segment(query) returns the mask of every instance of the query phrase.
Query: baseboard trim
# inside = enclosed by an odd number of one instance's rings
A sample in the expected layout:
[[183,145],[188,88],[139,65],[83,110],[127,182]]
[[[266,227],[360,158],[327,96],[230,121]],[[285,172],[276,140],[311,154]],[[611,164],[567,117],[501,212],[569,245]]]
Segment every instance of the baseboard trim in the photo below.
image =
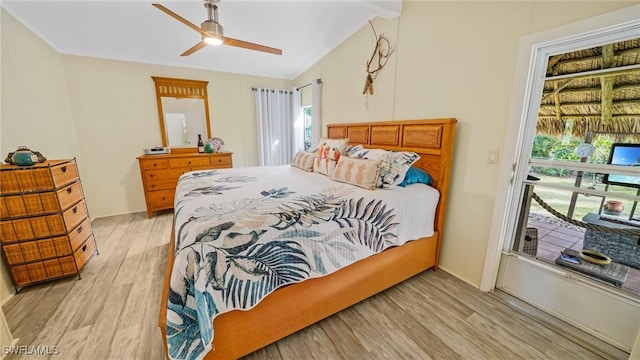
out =
[[540,324],[550,329],[558,332],[568,339],[601,356],[606,359],[617,360],[625,360],[629,359],[630,354],[600,339],[577,328],[572,325],[545,312],[499,289],[492,290],[494,291],[487,293],[501,300],[509,306],[521,312]]

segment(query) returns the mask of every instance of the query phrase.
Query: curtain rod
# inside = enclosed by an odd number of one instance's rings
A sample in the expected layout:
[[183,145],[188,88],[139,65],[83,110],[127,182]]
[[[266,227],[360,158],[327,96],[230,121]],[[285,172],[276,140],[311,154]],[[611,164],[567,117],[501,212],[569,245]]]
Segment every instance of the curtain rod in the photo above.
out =
[[257,90],[265,91],[276,92],[276,91],[280,93],[286,93],[293,94],[293,91],[286,90],[272,89],[261,89],[254,87],[252,87],[251,90],[254,91],[259,91]]
[[[308,86],[312,85],[312,83],[307,83],[309,84],[306,84],[296,88],[297,91],[299,91],[299,90]],[[319,84],[323,83],[321,82],[323,81],[319,78],[315,80]]]

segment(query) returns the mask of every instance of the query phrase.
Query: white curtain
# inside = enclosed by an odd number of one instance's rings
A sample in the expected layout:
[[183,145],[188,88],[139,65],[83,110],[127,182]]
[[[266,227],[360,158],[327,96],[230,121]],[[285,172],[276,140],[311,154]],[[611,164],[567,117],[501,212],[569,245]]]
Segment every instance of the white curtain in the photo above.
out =
[[293,101],[294,123],[294,151],[303,150],[305,149],[304,138],[304,133],[305,129],[303,109],[302,105],[301,93],[300,89],[294,87],[292,91],[293,95],[292,103]]
[[316,79],[318,80],[312,81],[312,126],[311,133],[312,137],[311,141],[312,147],[318,144],[322,136],[322,129],[321,106],[321,90],[322,86],[320,79]]
[[256,108],[256,118],[258,153],[258,164],[261,166],[269,166],[290,164],[294,156],[296,147],[294,133],[294,115],[293,96],[291,91],[271,89],[263,89],[257,88],[254,92]]

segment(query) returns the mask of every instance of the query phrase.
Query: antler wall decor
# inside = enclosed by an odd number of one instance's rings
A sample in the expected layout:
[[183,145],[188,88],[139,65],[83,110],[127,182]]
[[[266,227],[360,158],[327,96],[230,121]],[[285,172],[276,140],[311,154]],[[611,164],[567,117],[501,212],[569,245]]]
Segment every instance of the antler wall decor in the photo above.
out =
[[363,94],[367,94],[373,95],[374,92],[373,87],[373,82],[376,78],[380,70],[384,67],[395,50],[390,44],[389,40],[382,33],[378,36],[370,20],[369,22],[376,38],[376,44],[373,52],[370,58],[366,63],[367,76],[363,90]]

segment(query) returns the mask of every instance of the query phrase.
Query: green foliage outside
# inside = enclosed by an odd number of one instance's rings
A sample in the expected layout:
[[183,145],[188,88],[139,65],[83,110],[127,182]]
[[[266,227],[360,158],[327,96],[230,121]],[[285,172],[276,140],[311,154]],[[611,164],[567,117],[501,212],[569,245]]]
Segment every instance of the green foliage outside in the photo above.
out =
[[[545,135],[536,135],[534,139],[531,158],[579,162],[580,158],[575,153],[575,148],[585,140],[573,137],[556,138]],[[544,182],[568,186],[575,186],[577,171],[553,168],[532,167],[532,172]],[[572,193],[567,191],[541,187],[536,187],[535,192],[546,202],[555,209],[562,213],[567,214]],[[603,197],[580,194],[577,199],[573,219],[580,219],[588,213],[597,213],[603,201]],[[611,147],[614,142],[611,138],[604,136],[598,136],[593,139],[592,145],[596,148],[594,152],[586,161],[596,164],[607,164]],[[602,175],[584,172],[581,183],[581,187],[605,191],[605,184],[601,183]],[[616,198],[615,194],[620,193],[634,196],[638,190],[634,188],[612,185],[607,189],[612,195],[605,200],[622,200]],[[623,216],[628,216],[633,205],[633,201],[623,200],[624,209]],[[550,215],[533,200],[531,211]]]

